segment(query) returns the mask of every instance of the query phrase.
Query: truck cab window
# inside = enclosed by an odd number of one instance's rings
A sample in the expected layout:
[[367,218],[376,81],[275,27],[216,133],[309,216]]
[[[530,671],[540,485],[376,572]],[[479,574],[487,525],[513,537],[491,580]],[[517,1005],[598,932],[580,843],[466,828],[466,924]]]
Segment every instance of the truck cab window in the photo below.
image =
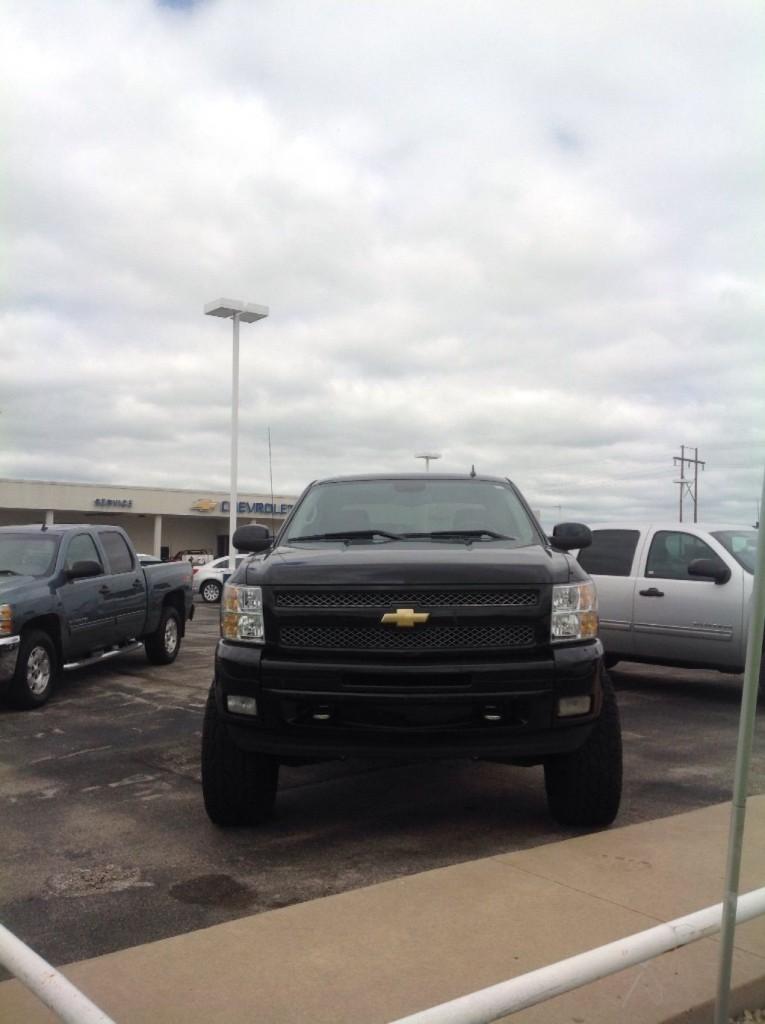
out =
[[105,550],[111,571],[114,574],[129,572],[133,569],[133,560],[129,549],[123,537],[115,531],[99,531],[99,538]]
[[65,566],[65,570],[71,570],[75,563],[82,561],[94,561],[102,565],[102,561],[92,538],[87,534],[78,534],[70,542],[67,554]]
[[702,578],[690,576],[687,570],[688,566],[693,560],[703,558],[721,562],[719,556],[702,540],[694,535],[679,531],[658,531],[651,542],[646,569],[646,576],[650,577],[704,582]]
[[639,536],[639,530],[628,530],[609,529],[605,530],[592,530],[592,545],[581,551],[578,557],[578,561],[588,573],[598,575],[629,576]]

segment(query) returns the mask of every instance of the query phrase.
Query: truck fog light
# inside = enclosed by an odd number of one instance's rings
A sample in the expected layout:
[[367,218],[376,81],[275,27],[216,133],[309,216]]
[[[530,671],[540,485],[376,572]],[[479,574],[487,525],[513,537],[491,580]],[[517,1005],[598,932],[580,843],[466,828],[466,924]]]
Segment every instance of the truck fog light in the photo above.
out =
[[227,710],[231,713],[253,716],[257,716],[257,703],[255,698],[247,696],[235,695],[227,695],[226,700]]
[[558,702],[558,717],[567,717],[587,714],[591,711],[592,703],[592,699],[590,695],[584,696],[561,697]]

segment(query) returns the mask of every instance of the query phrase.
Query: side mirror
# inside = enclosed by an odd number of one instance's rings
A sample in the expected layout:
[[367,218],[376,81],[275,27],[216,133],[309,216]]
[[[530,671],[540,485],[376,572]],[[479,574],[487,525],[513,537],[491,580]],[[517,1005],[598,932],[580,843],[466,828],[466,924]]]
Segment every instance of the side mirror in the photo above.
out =
[[99,576],[103,573],[103,568],[99,562],[90,560],[77,561],[66,571],[66,575],[69,580],[88,578]]
[[586,548],[592,544],[592,535],[590,530],[586,525],[579,523],[562,523],[555,526],[552,534],[549,538],[551,544],[554,548],[564,551]]
[[255,553],[267,550],[273,544],[273,537],[270,528],[257,524],[253,524],[240,527],[233,533],[233,546],[240,551]]
[[714,580],[715,584],[725,584],[731,577],[731,569],[720,560],[711,558],[700,558],[691,561],[686,570],[690,576],[700,577]]

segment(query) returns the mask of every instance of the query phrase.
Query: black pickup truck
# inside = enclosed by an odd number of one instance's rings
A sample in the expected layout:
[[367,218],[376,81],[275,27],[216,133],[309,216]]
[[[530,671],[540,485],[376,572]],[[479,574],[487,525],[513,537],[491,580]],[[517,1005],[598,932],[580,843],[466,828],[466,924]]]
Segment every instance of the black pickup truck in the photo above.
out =
[[274,805],[280,763],[296,765],[339,757],[474,758],[527,766],[543,764],[549,811],[560,823],[592,826],[610,824],[620,803],[622,762],[619,718],[613,690],[604,669],[594,584],[568,551],[588,545],[591,532],[582,524],[560,524],[548,539],[515,486],[507,479],[480,476],[423,475],[327,479],[308,486],[274,541],[264,526],[245,526],[234,534],[237,549],[260,554],[245,561],[224,589],[214,680],[207,703],[202,742],[203,795],[208,816],[218,825],[255,824],[269,815]]
[[143,645],[150,662],[165,665],[176,659],[187,622],[193,615],[191,566],[186,563],[140,566],[127,534],[115,526],[60,525],[45,527],[13,526],[0,528],[0,697],[20,708],[36,708],[48,701],[60,670],[79,667]]

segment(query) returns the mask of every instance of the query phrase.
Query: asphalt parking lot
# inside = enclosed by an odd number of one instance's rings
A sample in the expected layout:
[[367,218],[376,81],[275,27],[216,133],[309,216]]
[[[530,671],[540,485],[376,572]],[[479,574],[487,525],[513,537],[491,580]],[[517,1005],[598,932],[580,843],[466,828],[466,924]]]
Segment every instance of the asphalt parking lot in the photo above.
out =
[[[251,914],[458,862],[544,844],[572,834],[556,826],[547,815],[541,771],[472,762],[398,763],[351,761],[305,768],[283,768],[275,820],[260,829],[222,831],[209,824],[202,805],[198,762],[203,706],[211,677],[218,608],[199,604],[178,660],[172,667],[149,667],[141,651],[67,676],[49,705],[36,712],[0,711],[0,853],[0,921],[53,963],[60,964]],[[625,794],[617,825],[644,821],[730,799],[737,733],[741,677],[622,664],[613,671],[622,715],[625,749]],[[765,792],[765,754],[757,738],[751,778],[751,792]]]

